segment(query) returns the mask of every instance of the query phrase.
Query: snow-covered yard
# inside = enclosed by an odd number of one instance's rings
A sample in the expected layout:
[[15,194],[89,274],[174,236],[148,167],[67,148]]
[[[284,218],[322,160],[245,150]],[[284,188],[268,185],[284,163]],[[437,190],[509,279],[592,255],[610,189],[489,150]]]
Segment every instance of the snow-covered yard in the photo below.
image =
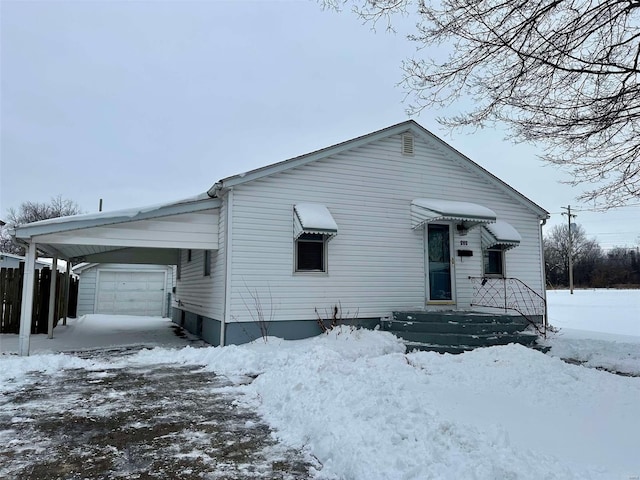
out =
[[[342,328],[316,338],[299,341],[285,341],[273,338],[248,345],[219,348],[176,347],[175,343],[130,355],[90,360],[73,355],[38,354],[28,358],[0,355],[0,393],[21,388],[30,370],[53,374],[63,368],[99,369],[153,366],[162,364],[197,365],[230,379],[229,391],[239,395],[243,406],[257,411],[275,430],[280,441],[304,452],[320,467],[317,478],[338,479],[627,479],[640,477],[638,438],[640,430],[640,378],[617,375],[589,367],[601,367],[640,376],[640,291],[577,291],[573,297],[563,292],[549,292],[551,323],[562,329],[548,340],[551,350],[548,355],[516,345],[482,349],[456,356],[419,352],[406,354],[403,343],[388,333]],[[117,339],[99,341],[90,324],[114,321],[112,316],[99,319],[85,317],[76,324],[76,333],[84,331],[98,344],[108,345]],[[140,333],[137,340],[152,345],[162,343],[161,335],[173,335],[165,320],[155,319],[159,326],[148,343]],[[54,340],[35,340],[35,349],[53,350]],[[558,356],[585,363],[584,367],[563,362]],[[121,330],[134,330],[132,320],[121,325]],[[9,340],[3,339],[0,351],[6,352]],[[59,341],[66,334],[55,331]]]
[[552,346],[551,355],[580,362],[587,366],[636,375],[640,375],[640,290],[623,290],[594,289],[590,290],[576,290],[572,296],[568,290],[548,291],[548,295],[550,323],[560,331],[551,335],[548,343]]

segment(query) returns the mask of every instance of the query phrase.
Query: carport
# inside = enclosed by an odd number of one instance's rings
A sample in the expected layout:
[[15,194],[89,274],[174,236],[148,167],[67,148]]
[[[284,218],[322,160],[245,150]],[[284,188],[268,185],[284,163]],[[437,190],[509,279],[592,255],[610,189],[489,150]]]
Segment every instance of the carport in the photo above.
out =
[[[32,311],[35,261],[39,250],[53,257],[55,270],[57,259],[63,259],[73,263],[84,262],[177,265],[180,249],[218,250],[218,225],[220,201],[203,194],[196,197],[158,206],[55,218],[16,227],[12,234],[16,240],[27,247],[21,305],[19,344],[18,353],[22,355],[29,355],[30,331]],[[52,293],[56,283],[52,282]],[[50,325],[53,320],[51,312]]]

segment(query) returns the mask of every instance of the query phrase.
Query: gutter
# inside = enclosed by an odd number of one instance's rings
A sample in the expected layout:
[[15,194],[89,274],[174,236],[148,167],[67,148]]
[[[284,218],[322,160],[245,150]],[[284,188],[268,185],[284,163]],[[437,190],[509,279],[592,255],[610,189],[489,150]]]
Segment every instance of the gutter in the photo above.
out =
[[220,198],[219,192],[223,192],[224,186],[223,188],[223,183],[224,182],[220,181],[214,184],[206,193],[212,198]]

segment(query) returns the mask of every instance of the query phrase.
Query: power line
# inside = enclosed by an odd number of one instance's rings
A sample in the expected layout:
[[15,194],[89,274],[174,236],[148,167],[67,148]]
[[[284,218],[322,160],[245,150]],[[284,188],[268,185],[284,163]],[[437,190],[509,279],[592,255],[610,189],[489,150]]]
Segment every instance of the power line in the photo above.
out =
[[633,204],[628,204],[623,206],[610,208],[604,207],[593,207],[589,208],[589,207],[574,208],[574,211],[581,212],[599,212],[603,213],[611,211],[615,211],[619,209],[623,209],[629,207],[633,207],[640,206],[640,203],[635,203]]
[[[640,206],[640,203],[635,203],[633,204],[628,204],[623,206],[611,208],[599,207],[588,207],[572,208],[572,211],[577,212],[585,212],[600,213],[619,212],[623,209],[630,207],[636,207]],[[566,212],[549,212],[553,215],[563,214]],[[563,208],[567,207],[560,207]]]

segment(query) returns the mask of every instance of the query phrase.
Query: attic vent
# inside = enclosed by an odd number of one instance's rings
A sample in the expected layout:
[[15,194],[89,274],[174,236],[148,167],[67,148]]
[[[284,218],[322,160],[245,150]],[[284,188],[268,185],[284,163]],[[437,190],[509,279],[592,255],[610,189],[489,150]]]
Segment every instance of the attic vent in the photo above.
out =
[[414,138],[412,134],[410,133],[406,133],[402,135],[402,154],[405,155],[414,155]]

